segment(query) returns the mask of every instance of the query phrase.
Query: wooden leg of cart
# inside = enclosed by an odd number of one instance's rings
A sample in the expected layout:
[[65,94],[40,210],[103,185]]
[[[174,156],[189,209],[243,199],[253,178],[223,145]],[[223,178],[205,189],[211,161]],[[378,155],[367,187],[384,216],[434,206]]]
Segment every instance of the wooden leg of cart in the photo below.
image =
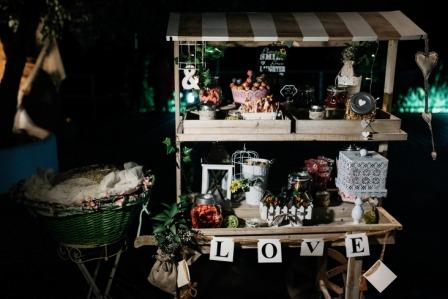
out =
[[360,257],[353,257],[348,259],[347,274],[347,279],[345,291],[345,299],[359,299],[360,297],[360,291],[359,284],[361,276],[362,268],[362,258]]

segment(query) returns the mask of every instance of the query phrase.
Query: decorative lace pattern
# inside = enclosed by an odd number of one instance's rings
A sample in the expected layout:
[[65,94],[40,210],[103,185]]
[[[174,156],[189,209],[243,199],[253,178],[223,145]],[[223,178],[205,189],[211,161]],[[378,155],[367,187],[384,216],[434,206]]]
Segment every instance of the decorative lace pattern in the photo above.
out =
[[383,197],[387,196],[386,181],[388,164],[388,160],[376,152],[369,152],[368,156],[361,157],[358,151],[341,151],[339,155],[339,159],[337,164],[338,168],[338,172],[336,180],[336,186],[344,193],[351,196],[370,197]]

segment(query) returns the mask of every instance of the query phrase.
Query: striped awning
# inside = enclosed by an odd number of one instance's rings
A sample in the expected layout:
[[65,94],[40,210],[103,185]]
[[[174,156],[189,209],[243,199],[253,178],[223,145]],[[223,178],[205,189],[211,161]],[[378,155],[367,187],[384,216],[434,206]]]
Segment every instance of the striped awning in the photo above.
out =
[[254,13],[250,12],[234,13],[217,12],[199,13],[171,13],[167,31],[167,41],[245,41],[264,42],[287,41],[319,42],[336,41],[365,41],[388,40],[405,40],[420,39],[426,37],[426,33],[400,11],[388,11],[384,12],[341,12],[269,13]]

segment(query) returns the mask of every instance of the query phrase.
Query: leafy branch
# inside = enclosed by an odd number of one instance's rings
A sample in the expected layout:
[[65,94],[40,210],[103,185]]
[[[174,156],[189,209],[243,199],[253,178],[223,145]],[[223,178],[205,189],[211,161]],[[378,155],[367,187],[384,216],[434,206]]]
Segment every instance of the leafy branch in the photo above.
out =
[[156,214],[152,219],[154,222],[153,231],[158,247],[165,253],[172,256],[176,255],[181,247],[192,243],[195,232],[192,231],[190,221],[189,212],[191,208],[191,202],[187,196],[180,196],[179,202],[170,204],[162,203],[163,209],[160,213]]
[[[166,148],[166,154],[169,155],[173,154],[177,152],[177,149],[170,138],[168,137],[166,137],[162,143],[165,144]],[[192,161],[191,156],[192,148],[190,148],[185,146],[183,147],[182,148],[182,161],[185,163],[189,163]]]
[[[162,143],[166,146],[166,153],[167,155],[171,155],[177,153],[179,150],[171,139],[172,138],[166,137],[163,141]],[[184,146],[180,149],[181,150],[182,162],[187,165],[191,163],[192,162],[192,158],[191,156],[192,152],[192,148],[191,148]],[[186,171],[182,171],[181,173],[183,181],[186,183],[186,189],[187,193],[191,193],[191,189],[190,186],[192,182],[192,176],[188,176],[186,175]],[[177,161],[177,158],[176,160],[176,164],[177,168],[181,168]]]

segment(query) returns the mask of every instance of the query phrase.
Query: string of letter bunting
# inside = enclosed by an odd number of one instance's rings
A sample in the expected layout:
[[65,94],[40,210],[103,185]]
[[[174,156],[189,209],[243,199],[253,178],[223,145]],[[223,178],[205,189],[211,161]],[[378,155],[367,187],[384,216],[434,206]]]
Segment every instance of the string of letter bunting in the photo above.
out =
[[[364,276],[380,293],[397,277],[382,261],[384,255],[385,245],[384,243],[382,253],[380,258],[370,269],[365,272]],[[258,239],[257,245],[258,263],[282,263],[282,249],[280,239]],[[210,243],[210,260],[228,262],[233,262],[234,258],[234,240],[230,237],[213,237]],[[366,233],[346,234],[345,239],[346,256],[349,258],[354,257],[370,256],[370,250],[368,237]],[[312,238],[303,240],[300,247],[300,256],[323,256],[325,241],[323,238]]]

